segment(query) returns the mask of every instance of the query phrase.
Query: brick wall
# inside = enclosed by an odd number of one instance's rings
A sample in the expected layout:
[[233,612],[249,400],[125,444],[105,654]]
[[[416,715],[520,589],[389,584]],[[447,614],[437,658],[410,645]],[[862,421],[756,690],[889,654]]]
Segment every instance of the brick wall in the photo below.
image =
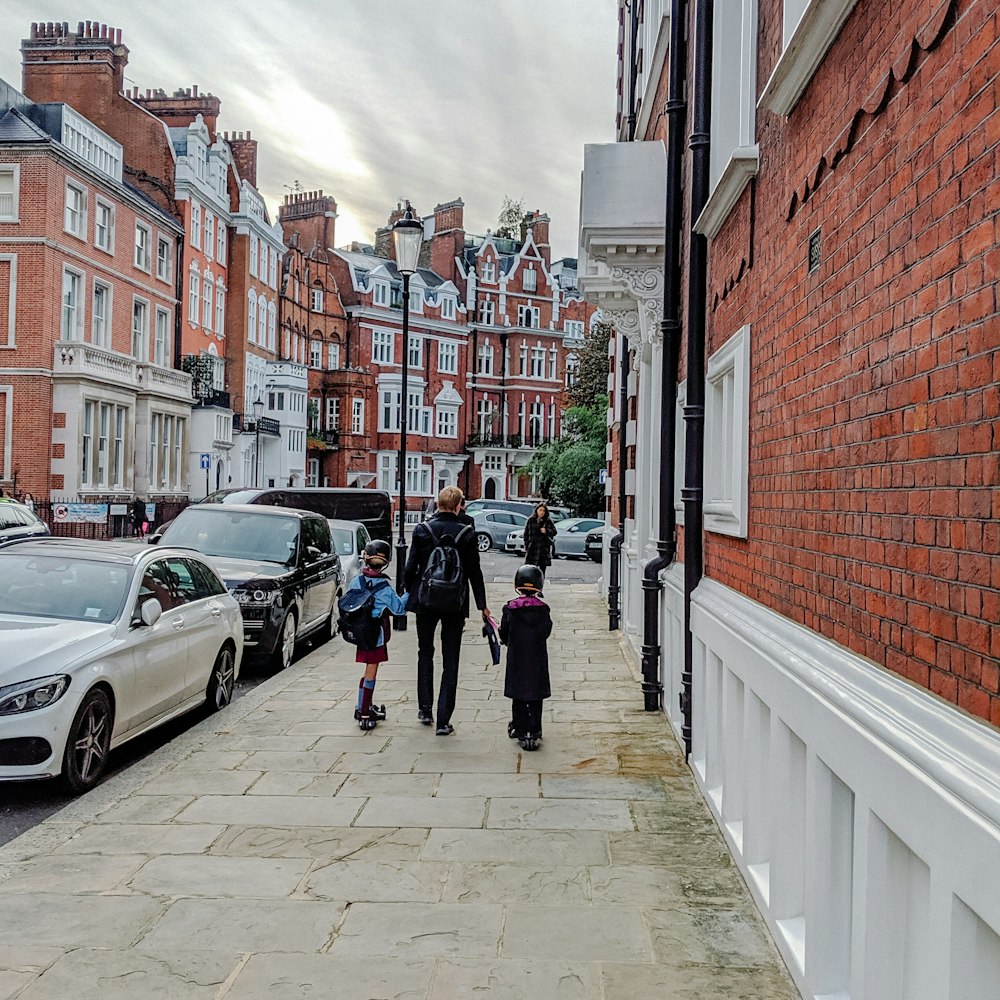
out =
[[[755,191],[748,189],[711,247],[709,301],[709,354],[745,322],[751,325],[750,527],[746,542],[709,533],[706,540],[706,573],[978,715],[1000,725],[1000,390],[1000,321],[997,316],[1000,96],[1000,16],[993,2],[966,0],[934,4],[897,0],[885,4],[859,3],[787,121],[761,109],[757,121],[761,168]],[[760,9],[759,85],[768,79],[780,46],[780,2],[765,0]],[[821,230],[821,263],[812,273],[807,265],[809,235]],[[756,233],[750,234],[750,198],[755,198]],[[752,241],[753,264],[738,277]]]

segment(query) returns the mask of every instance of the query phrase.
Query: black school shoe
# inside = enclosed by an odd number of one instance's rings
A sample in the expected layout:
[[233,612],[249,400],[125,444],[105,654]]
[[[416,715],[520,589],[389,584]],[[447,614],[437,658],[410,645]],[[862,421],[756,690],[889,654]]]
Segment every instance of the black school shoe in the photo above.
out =
[[366,731],[375,729],[377,724],[377,719],[373,716],[361,716],[359,720],[359,728]]
[[436,730],[436,735],[441,736],[446,736],[454,733],[454,726],[450,724],[439,725]]
[[516,729],[513,721],[508,724],[507,730],[508,738],[520,740],[520,735]]
[[427,725],[433,725],[433,713],[428,709],[419,709],[417,718],[420,723]]
[[528,733],[519,739],[519,744],[524,751],[535,751],[539,749],[538,739],[535,735]]
[[[386,712],[384,704],[383,706],[370,705],[370,716],[379,721],[384,721],[386,718]],[[360,721],[362,717],[361,710],[355,707],[354,714],[355,721]]]

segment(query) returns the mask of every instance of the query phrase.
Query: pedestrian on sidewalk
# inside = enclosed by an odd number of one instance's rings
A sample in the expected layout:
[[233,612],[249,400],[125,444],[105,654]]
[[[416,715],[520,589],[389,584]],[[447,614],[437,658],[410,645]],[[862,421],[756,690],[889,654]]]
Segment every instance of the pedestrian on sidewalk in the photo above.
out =
[[512,719],[508,726],[508,736],[519,741],[520,746],[528,752],[538,749],[538,742],[542,737],[542,714],[543,700],[551,695],[547,650],[547,640],[553,630],[549,606],[542,600],[544,580],[541,570],[533,565],[524,565],[518,569],[514,579],[514,588],[519,596],[506,604],[503,609],[499,633],[500,641],[507,645],[504,695],[512,700]]
[[557,533],[555,525],[549,515],[547,505],[543,503],[537,506],[533,515],[529,518],[524,527],[525,563],[535,566],[542,570],[543,578],[546,568],[551,565],[554,546],[554,539]]
[[411,594],[410,609],[415,611],[418,643],[417,684],[418,720],[427,725],[434,725],[434,637],[439,623],[441,628],[442,672],[437,708],[436,735],[447,736],[455,730],[450,721],[455,707],[463,628],[469,615],[469,586],[484,620],[490,618],[475,532],[458,513],[464,496],[458,487],[450,486],[441,490],[437,499],[437,511],[430,519],[415,526],[404,574],[406,589]]
[[134,535],[138,538],[143,538],[145,534],[146,518],[146,507],[145,502],[138,496],[133,499],[130,505],[130,514],[133,526]]
[[[373,601],[372,618],[380,619],[380,629],[377,644],[373,649],[358,649],[355,662],[365,664],[365,670],[359,682],[359,693],[354,715],[362,730],[374,729],[378,721],[384,721],[386,717],[385,705],[378,706],[373,703],[373,698],[379,664],[388,660],[388,643],[391,637],[391,614],[401,615],[407,613],[407,594],[397,595],[392,588],[389,578],[384,571],[391,558],[391,548],[388,542],[381,540],[373,540],[366,545],[362,555],[364,566],[363,572],[353,579],[347,591],[370,589]],[[383,585],[373,585],[372,581],[384,581]]]

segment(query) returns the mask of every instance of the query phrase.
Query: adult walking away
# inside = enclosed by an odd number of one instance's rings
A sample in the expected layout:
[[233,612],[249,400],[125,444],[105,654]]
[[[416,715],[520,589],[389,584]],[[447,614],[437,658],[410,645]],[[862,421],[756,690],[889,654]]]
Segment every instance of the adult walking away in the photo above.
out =
[[418,642],[417,685],[419,721],[427,725],[434,724],[434,637],[439,623],[441,627],[442,673],[437,704],[436,735],[449,735],[455,730],[450,721],[455,707],[462,634],[469,611],[469,586],[484,620],[490,616],[474,529],[462,521],[458,511],[464,495],[458,487],[450,486],[441,490],[437,499],[437,512],[430,519],[415,526],[404,574],[405,587],[410,596],[409,610],[415,612]]
[[146,511],[146,506],[144,502],[141,498],[137,497],[130,503],[130,514],[133,526],[134,536],[141,539],[145,535]]
[[525,556],[525,563],[536,566],[544,572],[547,567],[551,565],[554,546],[554,539],[557,533],[555,525],[549,515],[547,506],[543,503],[537,506],[534,513],[527,521],[524,528]]

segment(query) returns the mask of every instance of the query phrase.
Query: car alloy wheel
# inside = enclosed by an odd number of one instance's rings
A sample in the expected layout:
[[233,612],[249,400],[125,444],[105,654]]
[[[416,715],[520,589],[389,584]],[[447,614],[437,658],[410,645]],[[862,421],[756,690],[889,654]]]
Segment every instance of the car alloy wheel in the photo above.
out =
[[235,682],[235,658],[232,649],[227,645],[222,648],[217,657],[210,676],[206,699],[211,710],[216,711],[220,710],[232,701]]
[[106,768],[110,746],[113,723],[113,712],[109,697],[103,689],[96,688],[87,695],[77,712],[69,733],[64,753],[63,768],[63,779],[73,792],[80,793],[87,791],[97,783]]
[[477,534],[477,547],[480,552],[487,552],[492,546],[492,539],[488,534],[484,533]]
[[296,632],[296,620],[294,611],[289,610],[283,621],[280,633],[279,641],[274,653],[274,666],[276,670],[284,670],[290,665],[294,656]]

